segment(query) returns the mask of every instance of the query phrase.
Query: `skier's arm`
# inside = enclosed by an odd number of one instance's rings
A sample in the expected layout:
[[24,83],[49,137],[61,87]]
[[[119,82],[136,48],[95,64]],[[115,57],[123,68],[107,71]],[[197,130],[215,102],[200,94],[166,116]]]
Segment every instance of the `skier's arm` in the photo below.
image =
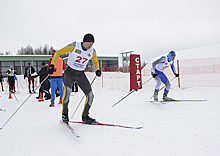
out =
[[12,72],[9,70],[8,69],[7,74],[10,74]]
[[177,74],[174,66],[174,62],[171,66],[172,72],[173,70],[174,75]]
[[99,62],[95,51],[94,49],[92,60],[94,64],[96,70],[99,70]]
[[34,74],[35,72],[35,70],[33,66],[31,66],[31,67],[33,71]]
[[55,65],[56,62],[59,57],[60,56],[66,53],[71,52],[75,49],[75,42],[72,43],[57,51],[54,55],[51,62],[52,65]]
[[162,57],[161,58],[157,60],[152,63],[152,72],[155,73],[155,69],[156,65],[160,63],[164,63],[166,60],[164,56]]

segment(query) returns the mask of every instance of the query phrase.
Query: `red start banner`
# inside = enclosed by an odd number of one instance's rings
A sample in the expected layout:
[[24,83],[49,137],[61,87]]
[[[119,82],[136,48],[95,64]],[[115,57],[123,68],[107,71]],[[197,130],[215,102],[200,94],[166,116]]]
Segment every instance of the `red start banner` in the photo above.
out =
[[[141,84],[142,86],[141,72],[141,64],[140,55],[136,54],[131,54],[130,57],[130,90],[135,89],[141,89],[142,87]],[[140,88],[137,87],[141,86]]]

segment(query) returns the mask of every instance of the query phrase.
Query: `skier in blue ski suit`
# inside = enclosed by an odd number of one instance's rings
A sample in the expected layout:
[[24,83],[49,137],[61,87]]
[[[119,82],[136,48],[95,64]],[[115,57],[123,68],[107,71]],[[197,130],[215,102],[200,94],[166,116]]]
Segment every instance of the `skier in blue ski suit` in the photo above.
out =
[[164,83],[166,87],[164,91],[163,100],[165,101],[169,101],[174,99],[167,97],[167,95],[169,92],[171,84],[170,83],[166,75],[163,73],[165,69],[171,66],[171,68],[175,76],[178,77],[179,75],[176,71],[174,65],[174,61],[176,54],[174,51],[170,51],[168,55],[167,56],[163,56],[152,63],[152,71],[151,73],[157,83],[155,87],[154,98],[155,101],[158,101],[158,94],[161,83],[162,82]]

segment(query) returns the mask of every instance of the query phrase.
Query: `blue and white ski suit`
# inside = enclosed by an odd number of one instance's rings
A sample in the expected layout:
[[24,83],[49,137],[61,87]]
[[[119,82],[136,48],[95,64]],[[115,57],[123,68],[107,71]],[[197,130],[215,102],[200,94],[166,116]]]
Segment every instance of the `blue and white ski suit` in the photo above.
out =
[[161,86],[161,80],[165,85],[166,87],[164,91],[164,94],[168,94],[169,90],[170,90],[170,86],[171,86],[169,81],[166,75],[163,73],[165,69],[169,67],[170,65],[171,67],[171,68],[175,76],[176,73],[174,65],[174,61],[169,61],[168,57],[166,56],[162,56],[162,57],[158,59],[152,63],[152,73],[156,73],[158,75],[154,78],[157,83],[155,87],[155,92],[159,93],[160,84]]

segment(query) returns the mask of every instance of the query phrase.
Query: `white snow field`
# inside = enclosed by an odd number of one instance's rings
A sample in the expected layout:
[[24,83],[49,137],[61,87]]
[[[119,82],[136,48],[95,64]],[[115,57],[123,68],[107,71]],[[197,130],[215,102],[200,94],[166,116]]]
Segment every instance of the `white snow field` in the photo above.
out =
[[[189,88],[181,89],[176,87],[172,87],[168,96],[178,99],[208,99],[208,101],[202,102],[175,102],[164,104],[147,102],[153,93],[155,83],[153,79],[146,83],[141,90],[133,93],[113,108],[112,105],[129,93],[129,75],[120,73],[103,73],[104,77],[102,84],[102,78],[97,78],[92,86],[95,97],[93,104],[90,110],[90,116],[95,118],[98,122],[119,124],[131,126],[145,126],[141,129],[126,129],[122,128],[75,124],[70,124],[81,137],[77,139],[68,129],[59,122],[61,118],[61,106],[57,104],[60,98],[56,98],[56,104],[54,108],[49,107],[50,101],[39,102],[36,98],[37,94],[33,94],[27,101],[3,128],[0,132],[0,156],[100,156],[106,155],[111,156],[145,156],[147,155],[154,156],[215,156],[220,155],[220,113],[219,87],[207,87]],[[30,94],[27,94],[28,90],[22,76],[18,78],[24,86],[23,90],[19,84],[17,89],[19,93],[15,95],[19,101],[19,104],[12,94],[13,99],[8,99],[9,94],[5,92],[0,92],[0,109],[6,109],[6,112],[0,111],[0,128],[2,126]],[[69,116],[70,120],[81,121],[81,113],[83,108],[84,100],[80,106],[72,120],[71,117],[83,95],[81,90],[76,94],[72,93],[69,105]],[[94,73],[87,73],[90,83],[95,75]],[[151,77],[143,77],[143,82]],[[160,99],[162,98],[163,90],[159,95]],[[171,83],[175,86],[176,80]]]
[[[57,105],[60,99],[56,97],[55,108],[49,108],[50,101],[39,102],[36,98],[37,94],[32,95],[28,94],[27,84],[22,75],[18,76],[19,83],[16,83],[17,94],[15,95],[19,101],[19,104],[12,94],[13,99],[9,99],[7,81],[4,82],[5,92],[0,92],[0,109],[4,109],[7,111],[0,111],[0,126],[1,128],[19,107],[20,108],[7,124],[0,131],[0,156],[107,156],[208,156],[220,156],[220,101],[219,97],[220,93],[219,72],[220,67],[219,56],[220,44],[217,45],[183,51],[178,53],[176,58],[180,60],[180,72],[181,88],[178,88],[177,78],[172,81],[169,96],[175,99],[209,99],[204,102],[172,102],[165,104],[148,102],[154,91],[155,82],[153,79],[146,83],[141,90],[134,92],[129,96],[113,107],[114,104],[129,93],[129,74],[110,72],[104,72],[102,77],[96,78],[92,86],[95,97],[90,112],[90,116],[100,122],[125,125],[130,126],[145,126],[141,129],[130,129],[78,124],[70,124],[80,136],[80,138],[76,138],[69,129],[60,123],[61,115],[61,105]],[[81,89],[79,92],[70,96],[69,111],[69,119],[73,121],[81,121],[81,114],[85,99],[82,102],[72,119],[71,117],[83,96]],[[150,72],[150,62],[142,71],[142,81],[143,83],[151,77]],[[166,69],[166,73],[170,81],[174,77],[170,69]],[[94,79],[95,73],[86,73],[90,82]],[[159,98],[162,99],[163,89],[159,94]],[[186,61],[180,59],[195,59],[192,61]],[[196,58],[209,58],[209,59],[197,60]],[[211,57],[215,58],[215,61],[210,60]],[[30,96],[30,97],[24,104],[23,102]],[[195,71],[191,72],[192,67]],[[208,69],[212,66],[212,70]]]

